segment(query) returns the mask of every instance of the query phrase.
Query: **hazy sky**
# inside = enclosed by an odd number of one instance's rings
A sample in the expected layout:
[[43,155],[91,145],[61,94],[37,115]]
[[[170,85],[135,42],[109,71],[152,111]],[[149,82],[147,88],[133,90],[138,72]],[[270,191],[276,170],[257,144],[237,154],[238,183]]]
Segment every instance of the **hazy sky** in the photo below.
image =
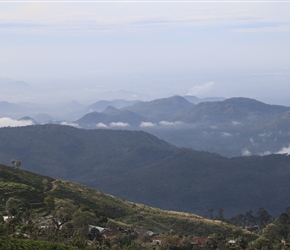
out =
[[[290,106],[290,2],[274,1],[148,1],[22,1],[0,1],[0,88],[0,101],[23,101],[76,100],[89,103],[100,99],[127,98],[137,98],[150,99],[177,94],[182,95],[191,94],[199,97],[212,96],[230,97],[235,96],[246,96],[270,103],[278,103]],[[11,96],[9,87],[14,81],[23,81],[30,85],[31,89],[17,88]]]

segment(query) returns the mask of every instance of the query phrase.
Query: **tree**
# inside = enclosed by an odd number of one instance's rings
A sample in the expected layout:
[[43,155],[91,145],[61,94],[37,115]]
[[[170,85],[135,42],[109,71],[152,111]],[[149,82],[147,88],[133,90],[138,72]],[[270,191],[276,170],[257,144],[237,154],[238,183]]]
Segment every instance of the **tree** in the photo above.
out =
[[0,224],[4,223],[4,221],[2,213],[0,211]]
[[271,216],[268,212],[268,211],[263,208],[259,208],[259,210],[257,212],[257,219],[260,227],[263,227],[270,221],[272,217]]
[[44,202],[46,206],[47,211],[50,213],[55,207],[55,200],[53,196],[49,195],[44,198]]
[[73,218],[72,221],[74,229],[74,234],[79,236],[81,237],[85,237],[88,235],[88,231],[89,225],[98,225],[99,220],[95,214],[89,211],[82,211],[79,209],[73,214]]
[[2,212],[1,214],[0,212],[0,234],[1,236],[4,235],[5,230],[4,229],[5,222],[3,216]]
[[21,216],[28,213],[30,208],[29,202],[24,199],[15,197],[11,197],[7,200],[6,205],[6,212],[7,212],[9,217],[17,217],[21,218]]
[[30,214],[30,206],[29,202],[23,199],[15,197],[10,197],[7,201],[5,206],[7,214],[8,214],[9,218],[7,222],[5,224],[6,229],[8,233],[12,233],[15,232],[17,226],[24,225],[29,218]]
[[268,239],[262,236],[261,236],[251,243],[251,246],[254,247],[250,249],[268,249],[270,248],[271,250],[271,241]]
[[214,210],[215,209],[212,208],[208,209],[208,211],[210,220],[211,219],[213,219],[213,214]]
[[280,231],[278,226],[272,223],[269,223],[262,231],[262,236],[268,239],[272,242],[275,242],[281,240],[280,232],[278,231]]
[[102,236],[98,229],[94,227],[95,228],[93,228],[90,230],[88,235],[90,240],[94,240],[100,242],[102,241]]
[[244,214],[240,214],[236,216],[231,218],[231,219],[228,221],[232,224],[242,227],[244,227],[246,223],[246,218]]
[[218,215],[217,213],[216,219],[221,220],[225,219],[224,218],[224,215],[223,214],[224,210],[221,208],[218,209]]
[[15,166],[18,172],[19,167],[20,169],[21,164],[22,164],[20,160],[16,160],[15,165]]
[[253,215],[253,211],[251,210],[247,211],[245,214],[245,218],[248,226],[252,225],[250,226],[252,226],[256,224],[256,220],[257,218]]
[[43,190],[44,192],[48,190],[49,188],[50,183],[49,182],[47,179],[48,178],[44,178],[42,182],[43,184]]
[[288,237],[288,236],[290,232],[290,218],[286,213],[282,213],[279,217],[276,222],[276,224],[279,228],[280,234],[282,239],[283,237],[285,240],[289,240]]
[[65,199],[61,200],[55,201],[55,208],[54,217],[52,220],[56,228],[55,233],[57,233],[63,225],[71,220],[72,220],[74,212],[76,209],[77,208],[73,201],[69,199]]
[[16,160],[15,159],[11,159],[10,161],[12,164],[14,168],[15,166]]
[[15,167],[17,171],[18,174],[18,171],[22,163],[20,160],[13,159],[12,158],[10,162],[12,163],[13,167]]

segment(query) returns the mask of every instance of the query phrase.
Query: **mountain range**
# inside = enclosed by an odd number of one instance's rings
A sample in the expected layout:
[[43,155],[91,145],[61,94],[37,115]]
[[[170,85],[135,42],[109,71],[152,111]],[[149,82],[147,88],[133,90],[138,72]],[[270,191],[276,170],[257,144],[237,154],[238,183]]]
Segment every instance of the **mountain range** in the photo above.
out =
[[[148,101],[127,101],[123,100],[99,101],[87,107],[77,102],[73,102],[58,108],[58,112],[44,113],[50,108],[38,107],[28,104],[15,104],[4,102],[0,103],[0,113],[3,117],[5,112],[15,115],[22,113],[31,118],[31,124],[38,122],[42,123],[65,124],[87,129],[107,128],[112,129],[140,130],[148,132],[176,146],[217,153],[227,157],[258,155],[264,155],[272,153],[288,152],[290,143],[289,125],[290,117],[290,108],[285,106],[268,104],[252,99],[239,97],[222,100],[216,98],[203,100],[190,96],[173,96],[171,97]],[[58,118],[54,118],[56,114]]]
[[260,124],[269,121],[290,110],[290,108],[285,106],[273,105],[266,104],[253,99],[245,98],[231,98],[223,101],[217,102],[208,102],[200,103],[197,105],[191,106],[187,109],[175,115],[174,119],[179,120],[186,123],[192,123],[219,124],[236,123],[245,124],[243,123],[251,124],[255,123]]
[[[290,108],[283,106],[266,104],[256,100],[247,98],[232,98],[221,101],[202,102],[197,104],[194,104],[188,101],[185,97],[177,96],[145,102],[137,102],[129,106],[125,106],[121,110],[132,111],[131,116],[137,115],[141,115],[144,121],[155,123],[159,123],[163,121],[174,122],[180,122],[186,125],[192,125],[201,124],[206,126],[210,126],[218,124],[226,125],[249,124],[257,124],[259,125],[263,123],[268,122],[286,113]],[[99,113],[109,113],[105,110],[101,112],[94,112],[96,116]],[[114,114],[111,111],[111,115],[120,115],[116,111],[117,107]],[[134,127],[135,125],[129,123],[129,120],[125,121],[126,122]],[[82,118],[76,121],[77,122],[81,122]],[[116,117],[114,121],[118,121],[118,117]],[[93,116],[91,118],[93,121]]]
[[[45,103],[41,104],[31,103],[16,103],[4,101],[0,101],[0,116],[5,117],[10,117],[15,119],[19,119],[24,116],[30,116],[34,119],[40,123],[52,121],[60,121],[67,120],[71,122],[75,120],[80,118],[86,114],[93,112],[100,112],[104,111],[107,107],[111,106],[115,108],[120,109],[131,106],[137,103],[143,103],[145,106],[148,103],[140,100],[134,100],[134,101],[119,99],[115,99],[111,100],[100,100],[87,106],[75,100],[65,104],[47,105]],[[14,92],[14,88],[17,87],[17,91],[22,91],[23,86],[26,86],[24,82],[5,82],[5,84],[0,80],[0,86],[6,89],[10,92]],[[195,104],[206,101],[212,101],[223,100],[223,98],[207,98],[201,99],[194,96],[184,96],[184,98],[190,102]],[[25,88],[27,92],[31,86]],[[161,101],[158,100],[153,100],[157,103]],[[43,119],[46,115],[47,119]],[[41,114],[42,117],[38,118]]]
[[105,128],[120,128],[134,130],[142,130],[148,132],[177,146],[182,147],[189,147],[198,150],[207,151],[220,154],[229,157],[245,155],[262,155],[279,152],[288,147],[290,143],[289,126],[289,121],[290,107],[266,104],[256,100],[247,98],[232,98],[221,101],[202,102],[197,104],[190,103],[186,98],[178,96],[173,97],[150,101],[151,102],[139,102],[121,109],[118,109],[110,107],[102,112],[92,112],[75,121],[81,128],[92,129],[100,127]]
[[88,130],[74,128],[69,126],[51,125],[35,125],[33,126],[0,129],[0,158],[2,163],[9,164],[11,159],[19,159],[22,163],[21,167],[28,170],[57,178],[62,178],[78,182],[124,199],[164,209],[196,213],[200,215],[205,215],[209,209],[223,209],[225,216],[237,215],[250,209],[254,210],[263,207],[275,216],[289,206],[287,200],[290,194],[289,180],[290,172],[290,155],[274,155],[228,158],[215,154],[176,147],[146,132],[136,131],[100,129]]

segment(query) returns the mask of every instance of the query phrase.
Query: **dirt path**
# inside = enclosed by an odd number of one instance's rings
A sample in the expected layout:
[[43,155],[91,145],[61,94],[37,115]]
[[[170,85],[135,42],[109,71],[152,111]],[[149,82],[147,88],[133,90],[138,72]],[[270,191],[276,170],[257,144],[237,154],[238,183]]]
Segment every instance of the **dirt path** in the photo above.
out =
[[48,191],[54,191],[57,187],[56,180],[52,182],[52,188]]

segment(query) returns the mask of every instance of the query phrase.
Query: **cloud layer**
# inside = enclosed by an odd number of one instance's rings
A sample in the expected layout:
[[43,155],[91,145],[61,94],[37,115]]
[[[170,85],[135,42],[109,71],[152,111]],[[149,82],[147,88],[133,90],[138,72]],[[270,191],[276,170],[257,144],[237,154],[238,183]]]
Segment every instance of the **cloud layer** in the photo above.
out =
[[277,154],[290,154],[290,146],[286,147],[283,147],[279,152],[278,150]]
[[30,120],[16,120],[6,117],[2,118],[0,118],[0,128],[5,127],[17,127],[33,125],[33,122]]

